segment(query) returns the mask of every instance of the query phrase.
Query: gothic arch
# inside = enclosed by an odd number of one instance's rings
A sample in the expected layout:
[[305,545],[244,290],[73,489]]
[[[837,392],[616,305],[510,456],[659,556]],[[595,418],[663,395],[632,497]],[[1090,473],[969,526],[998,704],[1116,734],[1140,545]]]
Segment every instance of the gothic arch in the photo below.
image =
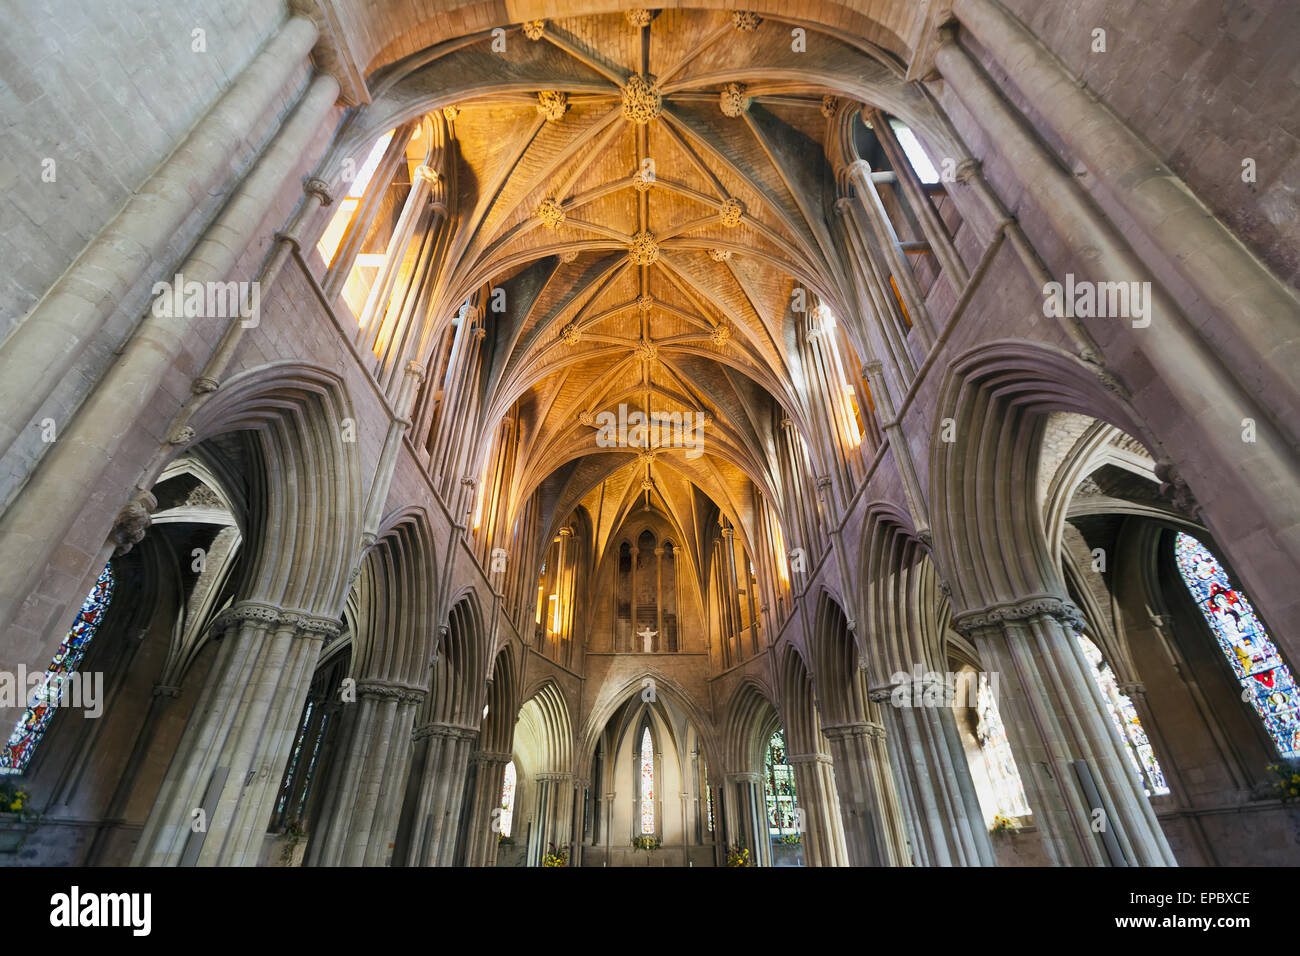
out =
[[[305,611],[317,617],[336,618],[342,612],[351,565],[359,542],[363,497],[358,446],[344,439],[355,431],[352,408],[343,379],[329,370],[285,361],[247,371],[228,379],[191,421],[197,443],[234,432],[251,432],[254,455],[246,464],[244,480],[249,490],[250,515],[244,576],[239,599]],[[221,454],[208,448],[210,458]]]

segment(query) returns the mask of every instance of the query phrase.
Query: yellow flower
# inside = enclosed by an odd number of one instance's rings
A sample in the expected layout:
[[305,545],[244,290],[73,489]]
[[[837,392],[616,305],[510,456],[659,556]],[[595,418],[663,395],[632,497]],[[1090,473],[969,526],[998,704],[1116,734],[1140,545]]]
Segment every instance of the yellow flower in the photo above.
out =
[[21,810],[22,806],[21,800],[15,800],[10,804],[9,809],[12,811],[17,811]]
[[1289,790],[1290,795],[1295,796],[1300,794],[1300,790],[1295,787],[1291,787]]
[[1292,774],[1290,783],[1300,783],[1300,774]]

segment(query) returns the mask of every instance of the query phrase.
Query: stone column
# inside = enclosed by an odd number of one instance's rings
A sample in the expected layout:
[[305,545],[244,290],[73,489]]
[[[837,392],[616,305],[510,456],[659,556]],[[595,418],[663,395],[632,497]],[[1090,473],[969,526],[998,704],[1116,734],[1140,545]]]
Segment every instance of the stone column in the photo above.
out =
[[358,318],[357,344],[359,348],[369,349],[380,333],[391,300],[397,287],[402,265],[421,214],[428,203],[432,186],[439,181],[439,173],[425,164],[416,168],[411,187],[385,252],[383,264],[370,289],[362,313]]
[[1176,860],[1129,761],[1073,631],[1083,625],[1076,608],[1057,598],[1037,598],[957,615],[955,627],[974,641],[987,670],[1000,678],[998,706],[1045,849],[1056,865],[1116,865],[1173,866]]
[[386,681],[364,680],[357,683],[357,702],[343,709],[346,721],[341,744],[341,767],[333,776],[332,789],[320,818],[321,827],[310,849],[309,864],[324,866],[380,866],[389,864],[409,772],[412,741],[410,732],[425,691]]
[[[64,427],[24,487],[0,519],[0,631],[7,627],[82,511],[84,503],[102,498],[97,486],[107,461],[120,457],[125,439],[134,433],[126,424],[135,422],[150,403],[158,400],[157,389],[185,347],[194,348],[198,337],[193,327],[205,318],[154,314],[150,312],[137,328],[118,359]],[[230,278],[240,255],[256,235],[267,210],[317,134],[322,121],[335,104],[339,87],[335,78],[317,74],[269,148],[241,184],[180,269],[186,282],[218,282]],[[239,316],[206,318],[226,320],[227,340],[241,331],[244,323]],[[199,380],[192,387],[211,392],[218,383]],[[186,436],[173,431],[164,447],[174,454],[170,440],[184,441]],[[322,198],[313,191],[302,208],[313,208]],[[271,277],[264,269],[255,281],[269,288]],[[229,141],[220,143],[222,162],[228,161]],[[282,261],[287,251],[276,250],[268,264]],[[14,663],[0,659],[0,670]],[[18,421],[10,410],[5,421]],[[47,295],[44,304],[60,297]]]
[[0,422],[0,455],[4,454],[83,353],[85,347],[148,269],[160,259],[201,198],[224,189],[233,156],[245,149],[267,111],[277,106],[285,84],[304,63],[319,34],[311,18],[296,15],[285,23],[150,178],[132,194],[126,205],[74,262],[0,348],[0,407],[6,411]]
[[771,864],[770,845],[762,783],[762,775],[756,772],[726,774],[726,849],[738,845],[750,849],[751,866],[767,866]]
[[405,864],[409,866],[453,866],[458,823],[470,753],[478,731],[441,723],[430,723],[417,728],[413,734],[415,758],[412,763],[412,774],[418,780],[408,836],[405,841]]
[[256,865],[324,638],[340,632],[337,622],[304,616],[266,605],[243,601],[219,615],[212,628],[222,638],[218,656],[170,766],[133,857],[134,865]]
[[897,183],[917,219],[934,255],[939,263],[944,277],[954,294],[960,296],[969,278],[969,273],[947,229],[905,153],[886,117],[879,109],[871,109],[868,116],[882,148],[894,169]]
[[916,864],[926,866],[992,866],[997,864],[951,708],[951,690],[946,684],[917,681],[911,687],[873,690],[871,699],[879,703],[890,751],[898,757],[893,763],[899,794],[908,822]]
[[849,174],[877,244],[883,251],[922,349],[922,353],[928,352],[935,339],[935,334],[925,301],[874,183],[870,166],[863,160],[857,160],[849,166]]
[[550,844],[554,844],[557,849],[569,848],[571,863],[573,859],[571,832],[574,793],[573,774],[561,772],[544,772],[536,775],[535,780],[537,792],[537,811],[536,826],[538,837],[537,848],[540,855],[548,853]]
[[860,721],[839,725],[823,726],[822,730],[830,745],[849,866],[905,866],[911,863],[902,815],[890,770],[883,725],[872,721]]
[[831,759],[827,754],[816,753],[788,756],[788,761],[794,771],[797,807],[802,811],[801,831],[804,865],[809,866],[848,866],[848,857]]
[[1216,316],[1224,330],[1215,347],[1231,354],[1234,367],[1261,384],[1256,393],[1282,427],[1290,427],[1293,446],[1298,396],[1294,370],[1300,363],[1300,337],[1294,332],[1300,313],[1296,292],[1275,276],[1146,144],[1017,19],[995,0],[956,0],[953,11],[989,54],[1014,77],[1017,89],[1103,187],[1115,198]]
[[501,808],[505,768],[512,756],[507,753],[478,751],[471,758],[475,773],[469,805],[464,812],[470,814],[464,858],[465,866],[490,867],[495,865],[500,834],[500,815],[493,812]]

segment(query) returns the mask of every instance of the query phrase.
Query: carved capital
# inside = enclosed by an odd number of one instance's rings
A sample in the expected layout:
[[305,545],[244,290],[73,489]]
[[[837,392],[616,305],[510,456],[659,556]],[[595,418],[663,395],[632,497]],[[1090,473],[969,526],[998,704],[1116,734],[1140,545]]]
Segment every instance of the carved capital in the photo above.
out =
[[332,204],[333,198],[329,191],[329,185],[327,181],[318,177],[313,177],[306,180],[303,185],[304,194],[317,197],[322,207],[327,207]]
[[961,633],[968,636],[984,628],[997,627],[1006,623],[1017,623],[1040,617],[1055,619],[1065,626],[1081,632],[1085,624],[1079,609],[1069,601],[1050,596],[1040,596],[1016,602],[1009,602],[957,615],[954,619],[954,627]]

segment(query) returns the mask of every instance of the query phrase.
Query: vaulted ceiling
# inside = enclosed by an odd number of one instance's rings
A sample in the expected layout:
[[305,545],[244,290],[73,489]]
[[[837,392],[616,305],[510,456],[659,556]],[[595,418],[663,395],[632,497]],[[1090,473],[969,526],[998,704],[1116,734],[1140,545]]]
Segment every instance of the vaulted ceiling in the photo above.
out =
[[[444,44],[412,58],[377,86],[367,131],[409,119],[432,108],[454,161],[457,225],[447,268],[438,282],[443,313],[483,290],[505,290],[486,313],[492,352],[486,421],[495,421],[517,404],[524,433],[519,456],[527,465],[511,492],[516,507],[545,482],[557,522],[581,503],[596,517],[598,535],[614,534],[622,517],[639,504],[661,511],[690,540],[708,499],[740,526],[751,512],[752,490],[780,499],[773,449],[784,417],[810,434],[795,333],[806,318],[791,311],[796,285],[840,313],[852,302],[851,281],[831,230],[835,175],[827,158],[856,104],[832,92],[828,79],[849,80],[880,104],[924,112],[898,66],[869,45],[753,14],[667,9],[533,22]],[[705,451],[599,447],[594,416],[623,406],[632,411],[705,416]]]

